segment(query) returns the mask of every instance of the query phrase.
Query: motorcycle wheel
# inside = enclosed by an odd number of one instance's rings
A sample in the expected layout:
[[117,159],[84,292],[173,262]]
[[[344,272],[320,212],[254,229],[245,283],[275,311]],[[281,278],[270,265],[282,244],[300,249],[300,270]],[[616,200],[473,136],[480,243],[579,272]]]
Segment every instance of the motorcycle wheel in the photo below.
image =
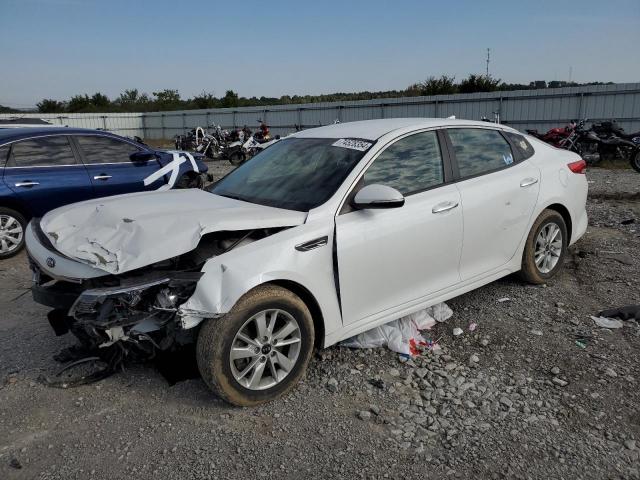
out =
[[636,149],[636,151],[630,155],[630,163],[632,168],[639,173],[640,173],[640,149]]
[[244,162],[245,161],[245,157],[244,153],[240,151],[235,151],[237,152],[232,152],[229,156],[229,161],[232,165],[237,166]]

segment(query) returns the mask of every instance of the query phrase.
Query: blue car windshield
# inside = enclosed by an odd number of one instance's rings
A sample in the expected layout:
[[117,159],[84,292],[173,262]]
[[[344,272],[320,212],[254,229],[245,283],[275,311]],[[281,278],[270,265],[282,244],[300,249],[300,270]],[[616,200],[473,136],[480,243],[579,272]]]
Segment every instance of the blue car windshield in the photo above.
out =
[[289,138],[281,140],[264,150],[209,188],[210,192],[218,195],[263,205],[298,211],[308,211],[326,202],[335,192],[370,147],[372,142],[348,139]]

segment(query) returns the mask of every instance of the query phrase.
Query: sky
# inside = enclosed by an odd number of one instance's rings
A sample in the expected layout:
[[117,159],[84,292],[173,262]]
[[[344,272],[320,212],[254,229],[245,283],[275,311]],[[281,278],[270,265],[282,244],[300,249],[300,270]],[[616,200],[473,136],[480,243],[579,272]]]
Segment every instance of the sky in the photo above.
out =
[[640,0],[480,0],[392,0],[237,1],[193,0],[186,2],[159,0],[0,0],[0,104],[20,108],[31,107],[44,98],[65,100],[76,94],[101,92],[113,99],[126,89],[134,88],[149,93],[167,88],[178,89],[184,99],[205,91],[221,97],[229,88],[246,97],[401,89],[431,76],[450,75],[459,80],[471,73],[485,73],[487,48],[491,49],[490,74],[509,83],[527,83],[533,80],[565,80],[588,81],[640,82]]

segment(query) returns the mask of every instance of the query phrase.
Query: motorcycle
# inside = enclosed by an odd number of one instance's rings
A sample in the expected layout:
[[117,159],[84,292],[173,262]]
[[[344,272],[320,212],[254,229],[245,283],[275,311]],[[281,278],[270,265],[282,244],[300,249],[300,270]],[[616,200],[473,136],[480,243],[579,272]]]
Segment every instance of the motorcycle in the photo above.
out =
[[594,165],[600,162],[607,157],[614,158],[621,158],[629,161],[633,169],[640,172],[640,142],[636,143],[634,141],[622,138],[614,134],[610,128],[601,126],[601,124],[593,124],[589,130],[585,128],[586,120],[581,120],[576,126],[568,137],[564,139],[560,142],[559,147],[578,153],[589,165]]
[[563,127],[553,128],[542,134],[535,129],[527,129],[526,132],[530,135],[535,137],[545,142],[557,147],[561,147],[562,142],[566,140],[572,133],[575,129],[577,125],[576,121],[571,121],[568,126]]

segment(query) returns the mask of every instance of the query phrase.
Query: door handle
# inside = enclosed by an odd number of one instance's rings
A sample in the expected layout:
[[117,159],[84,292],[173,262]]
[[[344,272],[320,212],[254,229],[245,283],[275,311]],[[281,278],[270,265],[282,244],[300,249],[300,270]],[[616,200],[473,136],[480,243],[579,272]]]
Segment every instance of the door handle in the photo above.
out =
[[28,181],[29,180],[26,181],[15,183],[15,187],[24,187],[28,188],[39,185],[39,182]]
[[520,187],[525,187],[533,185],[537,183],[539,179],[535,178],[527,178],[523,180],[522,180],[520,184]]
[[432,208],[432,213],[436,214],[437,213],[441,213],[452,209],[458,207],[459,203],[457,202],[444,202],[439,204],[438,204]]
[[107,180],[113,177],[110,175],[102,174],[93,177],[94,180]]

